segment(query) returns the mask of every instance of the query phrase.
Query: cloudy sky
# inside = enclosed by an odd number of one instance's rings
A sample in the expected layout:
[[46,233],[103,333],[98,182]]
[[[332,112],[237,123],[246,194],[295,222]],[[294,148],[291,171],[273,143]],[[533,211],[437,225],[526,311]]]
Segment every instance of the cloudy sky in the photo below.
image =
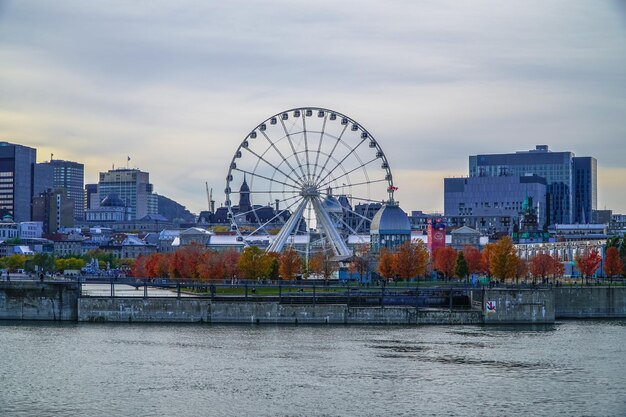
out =
[[467,155],[531,149],[540,144],[598,158],[599,206],[626,213],[626,8],[621,1],[374,1],[63,1],[0,0],[0,139],[37,148],[39,162],[51,157],[84,162],[87,182],[96,182],[98,172],[125,165],[129,154],[131,166],[148,171],[157,192],[174,199],[196,212],[206,208],[205,180],[222,195],[229,160],[248,131],[269,116],[291,107],[316,106],[331,108],[354,118],[375,136],[386,152],[399,190],[396,195],[405,210],[442,210],[444,177],[468,174]]

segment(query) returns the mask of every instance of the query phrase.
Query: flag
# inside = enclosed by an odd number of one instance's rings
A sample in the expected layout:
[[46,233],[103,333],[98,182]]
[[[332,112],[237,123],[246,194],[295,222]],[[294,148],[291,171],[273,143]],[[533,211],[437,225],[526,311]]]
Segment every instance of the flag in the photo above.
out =
[[131,160],[130,156],[127,156],[127,161],[130,161]]

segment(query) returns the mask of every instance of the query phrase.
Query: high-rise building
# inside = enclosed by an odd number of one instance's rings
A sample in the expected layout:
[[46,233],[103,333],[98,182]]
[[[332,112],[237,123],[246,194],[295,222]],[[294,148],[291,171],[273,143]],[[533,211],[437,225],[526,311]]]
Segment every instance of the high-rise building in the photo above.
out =
[[97,184],[85,184],[84,199],[84,204],[85,210],[99,207],[99,203],[98,186]]
[[33,198],[33,220],[43,222],[43,233],[56,233],[61,227],[72,227],[74,218],[74,201],[68,197],[66,189],[62,188],[61,189],[49,190]]
[[84,165],[77,162],[51,159],[50,161],[38,165],[50,166],[53,170],[53,184],[51,188],[56,190],[64,188],[67,192],[67,197],[73,200],[74,207],[73,212],[74,219],[79,220],[84,218]]
[[534,150],[505,154],[492,154],[474,155],[469,157],[469,177],[524,176],[535,175],[545,178],[547,187],[548,199],[547,221],[550,225],[556,223],[589,222],[591,210],[596,210],[597,200],[597,190],[596,159],[591,157],[575,157],[573,152],[553,152],[545,145],[538,145]]
[[110,194],[116,194],[129,207],[131,220],[140,219],[149,214],[158,214],[158,208],[157,195],[153,193],[153,186],[149,181],[149,173],[141,171],[137,169],[115,169],[99,174],[98,193],[100,202]]
[[534,175],[514,176],[451,178],[444,178],[444,215],[449,216],[475,216],[481,218],[503,216],[517,217],[522,210],[522,206],[527,196],[531,197],[536,211],[537,211],[539,224],[543,227],[547,226],[547,213],[546,207],[548,203],[546,182],[545,178]]
[[11,216],[15,222],[25,222],[31,220],[32,212],[32,198],[40,192],[52,187],[51,171],[36,164],[36,149],[22,145],[5,142],[0,142],[0,217],[7,215]]

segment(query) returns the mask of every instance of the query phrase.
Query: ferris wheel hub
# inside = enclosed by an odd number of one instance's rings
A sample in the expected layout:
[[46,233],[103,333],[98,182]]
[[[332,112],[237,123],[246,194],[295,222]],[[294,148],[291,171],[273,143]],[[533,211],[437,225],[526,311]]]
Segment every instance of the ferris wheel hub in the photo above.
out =
[[318,197],[320,193],[316,185],[312,183],[305,183],[302,188],[300,195],[304,197]]

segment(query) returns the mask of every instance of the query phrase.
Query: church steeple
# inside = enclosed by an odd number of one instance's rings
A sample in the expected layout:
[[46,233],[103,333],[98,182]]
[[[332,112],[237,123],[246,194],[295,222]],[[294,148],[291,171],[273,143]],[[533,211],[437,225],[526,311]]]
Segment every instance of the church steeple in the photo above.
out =
[[250,197],[250,189],[247,183],[246,179],[246,175],[244,173],[244,179],[239,191],[240,196],[239,203],[239,213],[247,212],[251,210]]

